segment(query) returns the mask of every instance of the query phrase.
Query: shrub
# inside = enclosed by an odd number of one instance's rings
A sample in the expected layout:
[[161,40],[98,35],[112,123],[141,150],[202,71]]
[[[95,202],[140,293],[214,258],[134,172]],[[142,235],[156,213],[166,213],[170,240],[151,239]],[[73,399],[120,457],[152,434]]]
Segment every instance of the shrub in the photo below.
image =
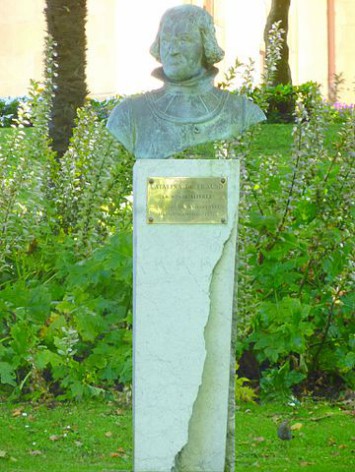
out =
[[348,104],[340,102],[336,102],[330,106],[330,112],[332,119],[333,123],[342,123],[351,117],[351,116],[354,112],[355,106],[354,104]]
[[18,116],[18,110],[20,103],[25,101],[27,99],[24,97],[16,97],[14,98],[8,97],[6,98],[0,98],[0,127],[8,127],[14,124]]
[[355,263],[351,236],[354,232],[352,175],[352,164],[355,146],[355,115],[353,109],[349,109],[343,118],[336,142],[328,147],[324,143],[329,124],[333,121],[334,108],[322,101],[318,85],[311,82],[299,87],[283,86],[272,88],[265,82],[256,92],[252,83],[249,63],[245,66],[237,61],[237,70],[230,70],[222,87],[227,88],[241,70],[243,81],[238,91],[251,96],[268,113],[270,97],[277,90],[276,104],[285,103],[294,106],[293,144],[288,155],[257,155],[250,153],[251,145],[259,127],[253,128],[227,147],[226,155],[240,157],[242,184],[239,233],[238,331],[237,356],[244,372],[243,353],[256,359],[259,365],[261,394],[263,398],[290,399],[297,385],[299,391],[309,391],[323,382],[325,388],[336,379],[341,379],[343,384],[353,388],[355,383],[354,370],[354,298],[352,288]]
[[249,95],[256,103],[263,102],[267,102],[264,106],[265,112],[269,123],[293,123],[295,120],[295,109],[297,97],[302,97],[304,104],[309,115],[310,115],[312,111],[311,109],[312,97],[320,88],[319,84],[310,81],[298,86],[290,84],[279,84],[275,86],[259,87],[254,88]]
[[[131,209],[131,171],[133,159],[110,135],[89,104],[78,112],[78,122],[68,150],[59,163],[55,158],[48,137],[48,120],[51,97],[50,81],[43,89],[33,81],[28,100],[19,106],[16,127],[0,142],[0,230],[1,234],[0,245],[0,372],[1,392],[14,398],[21,396],[34,399],[55,394],[67,399],[103,394],[114,387],[119,388],[131,381],[131,288],[132,284]],[[23,129],[30,121],[34,124],[29,133]]]
[[114,107],[121,101],[122,97],[118,96],[117,97],[105,98],[107,99],[100,100],[92,98],[88,98],[88,102],[90,103],[92,109],[95,113],[99,120],[106,121]]
[[242,200],[240,215],[239,328],[240,337],[238,352],[250,351],[255,354],[263,370],[261,382],[262,392],[264,396],[291,395],[292,386],[303,382],[306,388],[312,377],[339,377],[351,388],[355,386],[354,367],[354,296],[352,291],[354,264],[352,235],[355,229],[351,202],[353,198],[352,167],[355,145],[355,114],[349,114],[338,135],[338,141],[331,147],[325,147],[325,135],[329,121],[329,109],[323,102],[318,90],[315,87],[311,95],[298,94],[296,102],[296,121],[293,131],[293,145],[291,158],[279,155],[250,157],[243,159]]

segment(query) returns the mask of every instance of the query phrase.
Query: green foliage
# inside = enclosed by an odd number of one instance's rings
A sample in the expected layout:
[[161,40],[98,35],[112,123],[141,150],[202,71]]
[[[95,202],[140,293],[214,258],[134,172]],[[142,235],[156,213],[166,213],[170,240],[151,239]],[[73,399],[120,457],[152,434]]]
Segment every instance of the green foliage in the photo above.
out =
[[118,105],[122,98],[119,96],[116,97],[100,100],[92,98],[89,98],[88,101],[90,103],[91,107],[95,112],[99,120],[107,121],[108,118],[111,112],[116,105]]
[[235,67],[230,69],[222,86],[229,87],[239,76],[241,80],[239,91],[253,97],[256,102],[268,115],[284,113],[284,121],[294,120],[292,145],[288,152],[268,153],[259,147],[260,153],[251,152],[258,128],[251,129],[229,146],[227,155],[241,158],[242,186],[239,239],[239,286],[238,309],[239,329],[238,356],[247,351],[257,358],[262,372],[261,395],[273,398],[291,396],[293,387],[301,383],[308,388],[312,378],[340,379],[352,388],[355,381],[353,347],[354,318],[353,273],[355,265],[352,238],[354,233],[353,190],[353,163],[355,143],[355,116],[353,106],[342,115],[338,133],[329,144],[326,139],[329,125],[334,119],[334,109],[323,101],[317,84],[310,82],[298,87],[288,85],[271,87],[275,62],[278,58],[280,35],[277,24],[271,33],[270,48],[267,52],[266,69],[260,88],[254,88],[250,66],[236,61]]
[[329,106],[329,114],[331,118],[334,123],[343,123],[345,120],[350,118],[354,110],[355,106],[354,104],[348,104],[340,102],[336,102]]
[[[282,20],[277,21],[272,23],[271,27],[268,32],[267,36],[265,58],[265,65],[263,73],[263,78],[262,83],[267,87],[274,85],[278,75],[279,75],[278,67],[279,67],[284,55],[283,51],[284,47],[285,31],[281,26]],[[286,46],[287,49],[287,43]]]
[[275,86],[259,87],[254,88],[249,95],[256,103],[262,106],[266,102],[264,106],[265,112],[269,123],[293,123],[295,120],[295,111],[296,101],[298,97],[302,97],[308,112],[311,113],[311,105],[312,97],[320,88],[319,84],[310,81],[298,86],[290,84],[279,84]]
[[15,97],[13,98],[10,97],[6,98],[0,98],[0,127],[8,127],[15,123],[18,116],[18,110],[20,102],[24,100],[24,97]]
[[256,356],[263,370],[261,382],[262,394],[273,397],[291,395],[293,385],[308,381],[319,372],[339,377],[350,387],[354,386],[354,358],[353,354],[354,310],[353,284],[354,256],[353,250],[354,216],[352,205],[353,195],[353,150],[355,146],[355,115],[350,113],[340,128],[336,142],[329,146],[324,145],[328,123],[328,109],[321,99],[318,89],[314,87],[309,95],[297,94],[293,143],[290,155],[251,155],[242,161],[243,186],[240,219],[239,328],[241,336],[238,351],[251,350]]
[[290,401],[294,399],[292,392],[292,388],[306,378],[306,374],[290,368],[289,362],[285,362],[281,367],[269,369],[265,372],[260,384],[262,395],[262,399],[270,401]]
[[[131,381],[131,289],[132,285],[131,198],[131,176],[132,158],[111,137],[89,104],[79,111],[76,129],[67,152],[59,162],[55,159],[48,136],[48,121],[51,92],[50,85],[42,89],[33,81],[29,100],[20,105],[16,127],[0,143],[1,178],[0,197],[0,267],[0,368],[1,392],[14,398],[24,396],[33,399],[50,395],[59,395],[63,398],[78,398],[101,395],[113,388],[120,388]],[[29,133],[23,129],[30,121],[34,124]]]
[[[235,399],[237,403],[243,402],[244,403],[254,403],[257,396],[255,391],[250,385],[249,387],[250,380],[244,377],[239,377],[236,373],[235,378]],[[239,365],[240,364],[236,363],[235,369],[236,371],[239,369]]]
[[[8,97],[6,98],[0,98],[0,127],[10,127],[15,124],[18,117],[18,110],[28,99],[28,97]],[[87,97],[86,102],[95,113],[98,119],[106,122],[110,113],[113,109],[120,101],[122,98],[119,96],[101,100]],[[47,74],[51,75],[54,71],[52,69],[52,65],[48,64]],[[29,120],[28,126],[32,126],[31,120]]]

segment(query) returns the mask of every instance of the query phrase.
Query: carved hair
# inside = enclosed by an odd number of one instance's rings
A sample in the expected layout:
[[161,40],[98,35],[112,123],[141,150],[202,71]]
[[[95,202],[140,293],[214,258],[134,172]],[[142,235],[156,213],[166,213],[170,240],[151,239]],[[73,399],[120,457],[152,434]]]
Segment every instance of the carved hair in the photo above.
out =
[[168,20],[175,22],[180,19],[191,22],[197,26],[201,34],[204,51],[204,62],[207,67],[209,67],[223,59],[224,55],[224,51],[219,46],[216,39],[214,26],[212,17],[207,11],[199,7],[192,5],[181,5],[170,9],[165,12],[160,22],[159,29],[155,40],[150,49],[150,52],[154,58],[161,62],[160,51],[160,40],[161,32],[165,22]]

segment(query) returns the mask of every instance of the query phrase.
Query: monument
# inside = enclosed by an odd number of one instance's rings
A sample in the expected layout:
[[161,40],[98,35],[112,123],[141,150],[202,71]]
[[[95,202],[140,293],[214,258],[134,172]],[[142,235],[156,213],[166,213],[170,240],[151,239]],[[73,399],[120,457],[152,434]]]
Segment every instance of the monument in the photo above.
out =
[[124,99],[113,111],[108,122],[108,129],[137,159],[134,169],[134,398],[134,472],[220,472],[233,470],[233,461],[226,459],[226,450],[233,447],[233,426],[228,419],[228,408],[233,404],[229,387],[234,377],[234,354],[231,349],[235,257],[239,184],[239,162],[234,159],[172,159],[181,152],[193,155],[193,147],[219,140],[232,140],[251,125],[266,118],[261,110],[247,98],[218,89],[213,84],[217,70],[213,65],[222,59],[224,53],[217,43],[212,18],[204,9],[191,5],[182,5],[168,10],[162,18],[157,36],[151,48],[151,54],[163,65],[153,73],[163,81],[162,88]]

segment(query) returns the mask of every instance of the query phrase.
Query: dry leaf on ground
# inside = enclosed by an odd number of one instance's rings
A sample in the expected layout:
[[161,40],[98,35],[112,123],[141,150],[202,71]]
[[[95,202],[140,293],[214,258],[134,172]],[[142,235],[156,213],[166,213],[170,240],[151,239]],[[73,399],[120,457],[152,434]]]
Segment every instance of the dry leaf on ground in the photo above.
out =
[[37,456],[42,455],[42,452],[39,450],[33,450],[28,453],[33,456]]
[[21,416],[22,412],[23,412],[23,408],[21,407],[22,408],[17,408],[12,411],[12,416],[15,417]]
[[301,423],[297,423],[293,424],[290,428],[292,431],[296,431],[300,430],[303,426],[303,424]]
[[121,447],[119,447],[116,452],[114,452],[110,453],[110,457],[111,457],[115,458],[120,457],[120,458],[125,456],[126,454],[125,450]]

